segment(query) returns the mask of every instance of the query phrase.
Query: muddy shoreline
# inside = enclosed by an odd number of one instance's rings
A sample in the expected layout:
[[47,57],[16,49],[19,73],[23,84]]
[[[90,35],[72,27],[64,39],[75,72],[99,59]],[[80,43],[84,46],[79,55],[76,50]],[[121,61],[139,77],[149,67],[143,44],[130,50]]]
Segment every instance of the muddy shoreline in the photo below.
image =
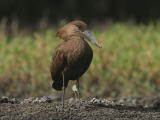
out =
[[29,98],[21,100],[15,99],[16,98],[1,97],[0,100],[0,120],[57,120],[61,119],[68,120],[66,119],[73,120],[95,120],[100,119],[104,120],[109,119],[135,119],[148,120],[153,119],[151,120],[156,120],[160,119],[160,96],[154,96],[156,97],[135,98],[119,98],[115,99],[111,98],[107,99],[99,99],[93,98],[89,100],[84,100],[76,101],[76,100],[72,98],[65,101],[65,107],[66,108],[62,109],[61,102],[56,101],[51,99],[47,97],[37,98]]

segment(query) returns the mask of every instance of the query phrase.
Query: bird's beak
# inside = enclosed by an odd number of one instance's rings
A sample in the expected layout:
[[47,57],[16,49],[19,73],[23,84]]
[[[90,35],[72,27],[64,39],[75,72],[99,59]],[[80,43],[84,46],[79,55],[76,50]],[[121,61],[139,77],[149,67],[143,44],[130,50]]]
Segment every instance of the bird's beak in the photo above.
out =
[[86,39],[94,44],[98,47],[101,48],[102,46],[97,42],[95,37],[94,36],[90,31],[86,30],[83,32],[83,33]]

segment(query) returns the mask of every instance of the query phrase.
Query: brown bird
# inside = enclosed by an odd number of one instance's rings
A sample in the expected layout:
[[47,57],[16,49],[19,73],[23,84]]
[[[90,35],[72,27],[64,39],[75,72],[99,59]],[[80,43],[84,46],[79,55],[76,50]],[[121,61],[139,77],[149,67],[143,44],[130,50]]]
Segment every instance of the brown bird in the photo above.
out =
[[93,43],[98,47],[101,47],[98,43],[94,37],[87,29],[87,24],[82,21],[78,20],[74,21],[73,21],[67,24],[62,27],[57,31],[56,36],[65,41],[59,45],[58,46],[56,51],[52,59],[51,68],[51,75],[53,82],[52,86],[55,90],[59,91],[61,90],[63,91],[62,98],[62,105],[64,108],[64,102],[65,88],[67,87],[69,80],[71,80],[76,81],[76,85],[73,86],[72,89],[76,94],[77,92],[77,96],[79,99],[79,78],[85,73],[89,66],[92,60],[93,54],[93,52],[91,48],[87,42],[86,43],[85,39],[88,40]]

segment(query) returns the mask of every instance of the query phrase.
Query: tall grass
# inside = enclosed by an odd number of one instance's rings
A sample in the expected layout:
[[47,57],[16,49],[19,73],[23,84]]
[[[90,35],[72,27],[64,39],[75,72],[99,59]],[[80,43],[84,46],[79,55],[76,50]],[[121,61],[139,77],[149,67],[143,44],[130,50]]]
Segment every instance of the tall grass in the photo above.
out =
[[[95,96],[104,97],[110,96],[114,97],[119,96],[144,96],[158,94],[160,93],[160,25],[155,25],[151,24],[147,25],[138,25],[134,26],[123,23],[114,23],[109,28],[102,30],[94,29],[94,32],[98,41],[103,45],[103,49],[99,49],[90,44],[92,46],[94,53],[94,57],[91,65],[89,69],[85,75],[80,79],[82,97],[91,97]],[[49,68],[51,60],[51,57],[55,50],[56,45],[62,41],[54,37],[55,31],[50,29],[49,29],[44,32],[34,33],[32,35],[28,35],[24,36],[18,35],[12,38],[11,42],[7,42],[7,39],[4,35],[0,35],[0,95],[14,96],[18,97],[33,96],[49,95],[51,92],[51,87],[52,81],[50,75]],[[71,91],[70,87],[66,90]]]

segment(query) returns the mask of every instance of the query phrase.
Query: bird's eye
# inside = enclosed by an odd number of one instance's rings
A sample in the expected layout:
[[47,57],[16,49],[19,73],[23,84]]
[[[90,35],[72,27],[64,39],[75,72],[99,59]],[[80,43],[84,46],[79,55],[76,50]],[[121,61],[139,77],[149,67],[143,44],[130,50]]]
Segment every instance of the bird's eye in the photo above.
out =
[[79,29],[81,29],[81,26],[78,26]]

